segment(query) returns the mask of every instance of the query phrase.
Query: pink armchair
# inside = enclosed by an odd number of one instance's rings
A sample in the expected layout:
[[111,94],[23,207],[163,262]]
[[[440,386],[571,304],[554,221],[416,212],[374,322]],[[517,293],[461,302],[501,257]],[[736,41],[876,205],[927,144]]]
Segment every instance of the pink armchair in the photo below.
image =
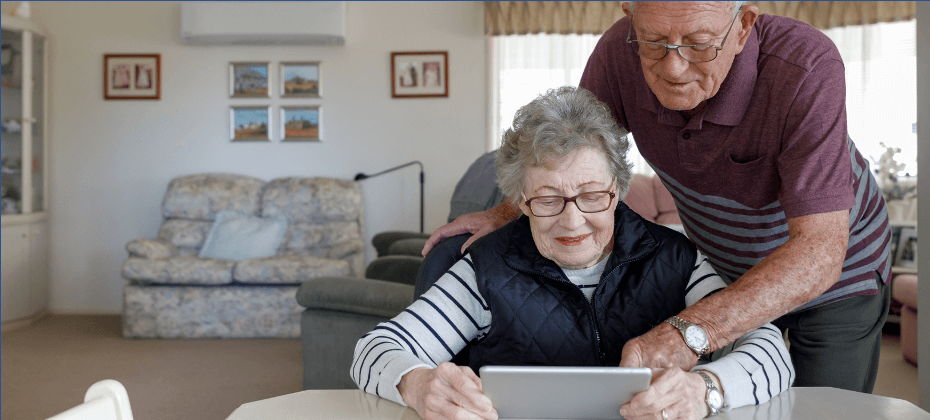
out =
[[629,192],[623,201],[633,210],[641,216],[658,224],[681,224],[672,196],[656,175],[651,176],[636,174],[631,182]]
[[902,353],[905,360],[917,367],[918,353],[917,345],[918,335],[917,321],[918,317],[917,307],[918,305],[918,277],[914,274],[899,274],[893,277],[892,286],[892,298],[901,304],[900,332]]

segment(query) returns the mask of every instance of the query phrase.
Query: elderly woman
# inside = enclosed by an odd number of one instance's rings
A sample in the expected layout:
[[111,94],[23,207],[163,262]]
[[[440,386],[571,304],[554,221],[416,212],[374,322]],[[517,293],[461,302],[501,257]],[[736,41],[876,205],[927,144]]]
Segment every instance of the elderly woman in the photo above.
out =
[[[625,156],[629,142],[604,105],[585,89],[566,87],[548,92],[520,109],[497,154],[498,183],[503,192],[520,207],[525,215],[473,243],[464,257],[404,312],[362,337],[357,344],[351,374],[360,389],[414,408],[423,418],[493,418],[497,416],[475,373],[483,365],[617,366],[624,343],[673,317],[686,307],[726,286],[688,239],[676,231],[647,222],[622,203],[632,177]],[[774,326],[767,324],[711,355],[689,373],[677,368],[655,369],[650,387],[619,409],[626,419],[694,419],[716,414],[717,410],[762,403],[790,386],[795,375],[782,336]],[[470,343],[469,366],[457,366],[449,362],[454,355]]]

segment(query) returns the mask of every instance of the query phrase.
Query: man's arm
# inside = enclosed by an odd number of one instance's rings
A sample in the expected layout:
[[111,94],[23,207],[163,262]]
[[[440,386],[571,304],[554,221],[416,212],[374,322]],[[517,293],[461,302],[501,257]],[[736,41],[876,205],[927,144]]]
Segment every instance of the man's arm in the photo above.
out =
[[509,222],[519,217],[522,213],[519,207],[511,202],[509,198],[505,198],[501,204],[493,208],[480,212],[467,214],[457,217],[453,222],[436,229],[426,243],[422,252],[423,257],[442,239],[461,234],[468,233],[474,234],[463,244],[462,251],[463,255],[466,248],[479,238],[499,228]]
[[[719,292],[707,297],[682,311],[679,316],[688,321],[701,325],[709,335],[710,350],[716,350],[745,334],[815,298],[831,287],[840,277],[848,243],[848,210],[795,217],[788,220],[789,239],[732,284]],[[686,370],[696,365],[697,357],[685,344],[679,331],[667,323],[662,323],[647,333],[628,342],[624,347],[621,366],[651,366],[658,367],[675,364]]]

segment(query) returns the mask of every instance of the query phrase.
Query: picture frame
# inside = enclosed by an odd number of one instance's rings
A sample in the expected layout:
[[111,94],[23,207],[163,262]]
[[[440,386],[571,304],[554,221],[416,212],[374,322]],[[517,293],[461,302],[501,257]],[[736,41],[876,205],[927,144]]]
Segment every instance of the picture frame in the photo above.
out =
[[447,51],[426,51],[424,52],[392,52],[390,65],[392,94],[392,98],[425,98],[448,97],[449,76]]
[[231,98],[269,98],[272,91],[270,73],[270,62],[232,62],[229,66],[229,93]]
[[320,90],[321,84],[320,62],[317,61],[313,62],[284,62],[280,63],[280,94],[282,98],[320,98],[321,94]]
[[257,105],[259,106],[234,106],[230,107],[230,140],[234,142],[255,141],[271,141],[271,106]]
[[918,240],[917,227],[902,227],[898,239],[893,265],[895,267],[905,268],[917,270],[917,260]]
[[280,130],[282,142],[318,142],[322,140],[321,131],[322,111],[320,106],[282,106],[280,114]]
[[161,54],[105,54],[103,60],[103,76],[104,100],[159,100],[161,92],[160,61]]

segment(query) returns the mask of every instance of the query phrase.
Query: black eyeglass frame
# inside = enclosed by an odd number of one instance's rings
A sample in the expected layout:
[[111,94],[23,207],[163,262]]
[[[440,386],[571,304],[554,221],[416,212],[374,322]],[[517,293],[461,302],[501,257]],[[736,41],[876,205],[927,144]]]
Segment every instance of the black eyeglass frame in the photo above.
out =
[[[588,214],[603,212],[610,208],[613,200],[616,196],[614,192],[607,190],[603,191],[593,191],[582,193],[572,197],[554,196],[539,196],[528,199],[523,203],[530,209],[530,212],[536,217],[552,217],[557,216],[563,213],[569,202],[573,202],[580,212]],[[579,197],[590,194],[600,194],[602,193],[607,193],[610,198],[607,205],[604,209],[595,211],[588,211],[582,210],[576,201]],[[544,198],[555,199],[562,199],[563,201],[562,207],[557,213],[543,216],[537,215],[533,210],[531,203],[535,200]]]
[[[740,9],[735,13],[730,26],[719,47],[712,45],[703,44],[685,45],[669,44],[631,39],[633,28],[633,15],[631,10],[631,15],[630,24],[626,41],[629,45],[635,42],[642,44],[647,44],[661,46],[665,47],[665,52],[660,58],[650,58],[638,53],[637,54],[643,57],[653,60],[660,60],[665,58],[671,49],[676,50],[681,58],[692,63],[703,63],[713,61],[719,55],[719,51],[723,49],[726,41],[736,21],[742,10],[742,5]],[[708,60],[700,61],[694,61],[687,58],[682,54],[680,48],[690,48],[700,47],[705,48],[714,48],[715,52],[714,57]]]

